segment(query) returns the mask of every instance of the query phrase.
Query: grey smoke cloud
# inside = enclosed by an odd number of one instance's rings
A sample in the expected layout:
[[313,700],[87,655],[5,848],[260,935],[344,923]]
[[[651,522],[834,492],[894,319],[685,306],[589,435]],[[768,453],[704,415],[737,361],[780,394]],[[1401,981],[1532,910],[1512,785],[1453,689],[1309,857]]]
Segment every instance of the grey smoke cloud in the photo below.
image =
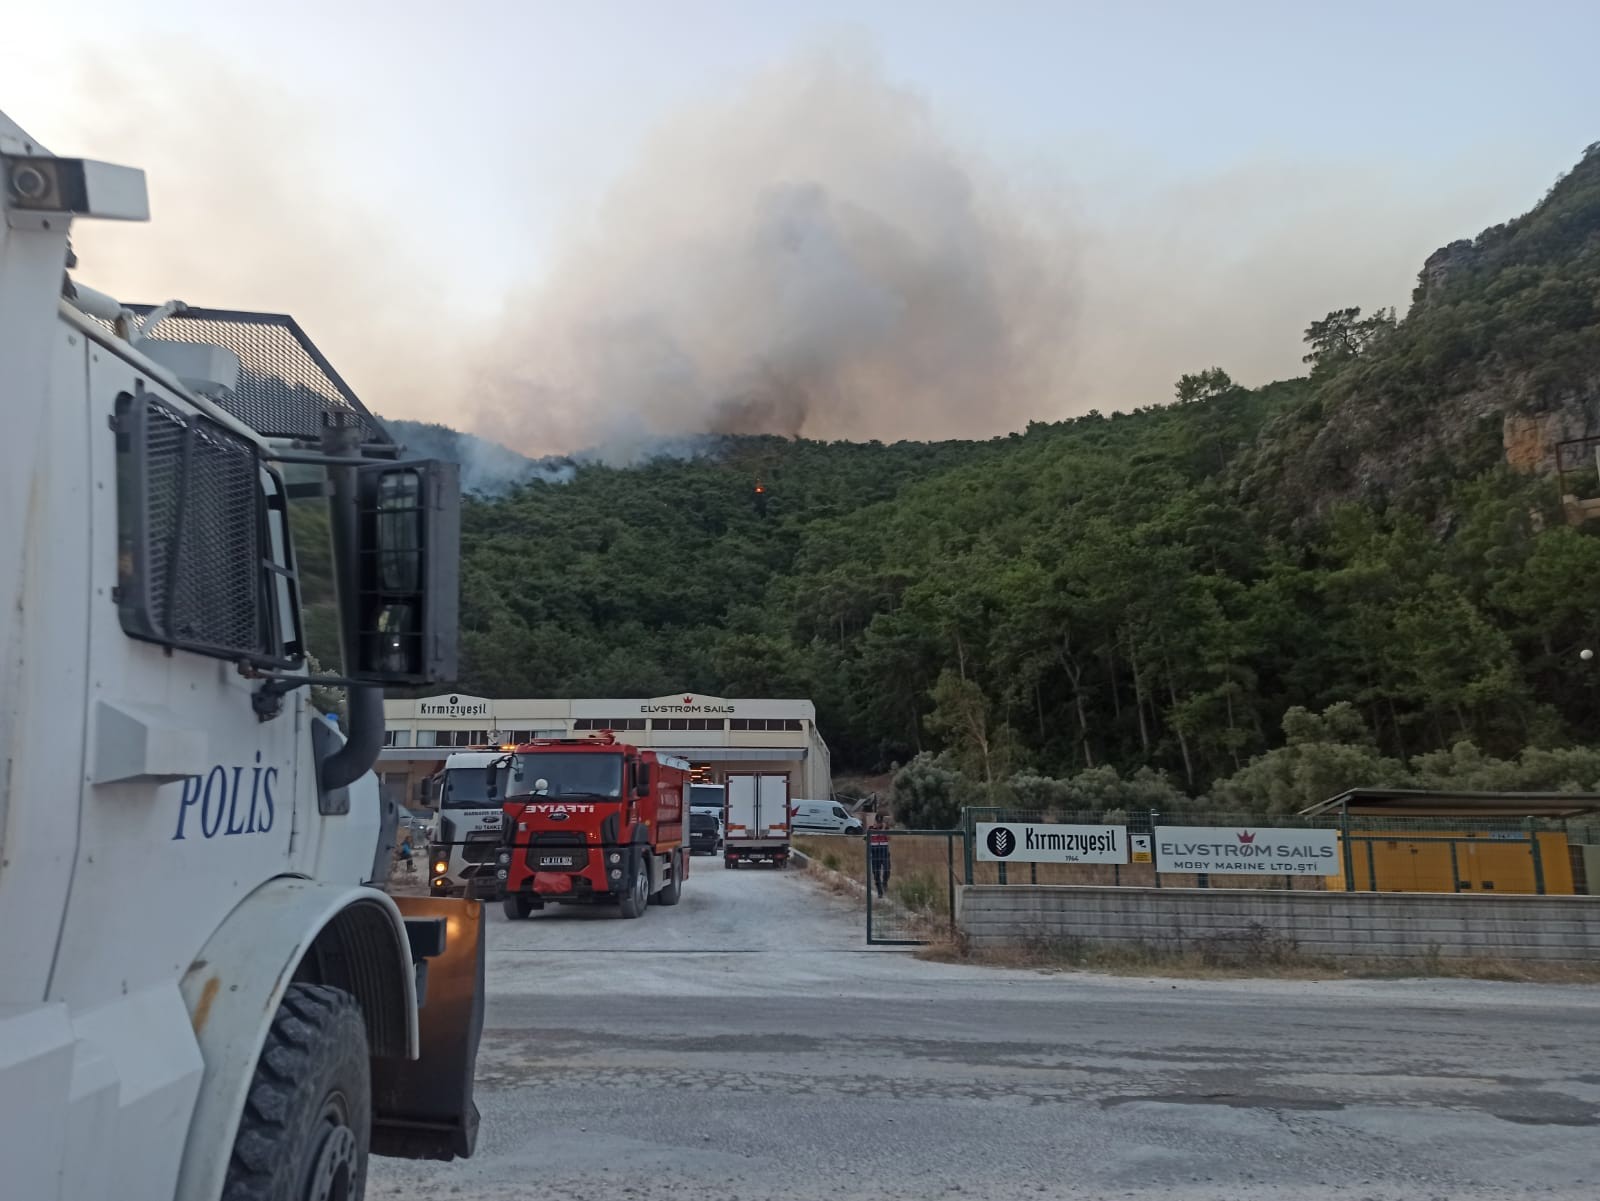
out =
[[540,285],[512,303],[477,393],[476,429],[525,451],[597,448],[618,462],[650,453],[662,437],[697,433],[773,433],[837,439],[971,437],[1022,425],[1063,384],[1078,286],[1068,240],[1059,229],[1033,222],[986,163],[946,140],[918,98],[893,88],[865,61],[828,54],[806,58],[761,78],[731,103],[684,114],[657,135]]
[[[1335,306],[1405,304],[1417,269],[1432,248],[1529,207],[1555,171],[1513,146],[1485,146],[1455,162],[1315,164],[1266,158],[1182,176],[1131,149],[1120,166],[1063,148],[1051,166],[1097,205],[1093,214],[1022,182],[948,134],[920,98],[894,86],[866,58],[812,53],[765,73],[735,95],[670,117],[611,191],[561,236],[557,257],[520,296],[486,298],[472,257],[442,249],[438,227],[397,215],[394,197],[359,164],[360,128],[336,106],[167,41],[81,61],[69,85],[54,83],[12,114],[54,149],[148,168],[153,224],[84,223],[75,233],[85,281],[122,297],[292,312],[375,410],[478,432],[531,457],[596,454],[613,464],[694,451],[716,432],[769,432],[831,439],[985,437],[1037,420],[1165,402],[1179,373],[1219,364],[1244,384],[1298,374],[1303,326]],[[506,478],[493,456],[474,451],[488,480]]]
[[451,412],[463,379],[460,349],[464,333],[450,282],[431,265],[426,230],[403,228],[387,215],[373,182],[352,177],[346,140],[356,136],[327,102],[296,95],[281,78],[241,71],[175,39],[82,56],[46,111],[12,111],[12,116],[57,154],[99,158],[144,169],[152,203],[149,224],[84,221],[73,226],[79,278],[126,301],[156,302],[175,297],[200,306],[291,313],[369,405],[378,411]]

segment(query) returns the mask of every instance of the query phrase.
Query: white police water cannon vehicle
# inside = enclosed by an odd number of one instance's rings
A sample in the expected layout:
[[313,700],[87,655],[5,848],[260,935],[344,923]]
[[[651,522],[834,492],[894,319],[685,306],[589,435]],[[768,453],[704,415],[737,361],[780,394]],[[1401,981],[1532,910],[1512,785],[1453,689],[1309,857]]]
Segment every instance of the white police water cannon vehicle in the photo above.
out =
[[[385,893],[397,815],[371,773],[383,738],[381,686],[448,681],[455,674],[459,491],[453,464],[408,460],[292,320],[279,316],[123,304],[73,279],[72,220],[148,218],[142,171],[53,156],[0,114],[0,735],[0,1195],[20,1201],[299,1201],[361,1198],[369,1154],[445,1159],[472,1154],[478,1122],[471,1087],[482,1020],[483,923],[477,902]],[[344,664],[333,682],[348,689],[347,739],[312,706],[290,503],[326,508]]]

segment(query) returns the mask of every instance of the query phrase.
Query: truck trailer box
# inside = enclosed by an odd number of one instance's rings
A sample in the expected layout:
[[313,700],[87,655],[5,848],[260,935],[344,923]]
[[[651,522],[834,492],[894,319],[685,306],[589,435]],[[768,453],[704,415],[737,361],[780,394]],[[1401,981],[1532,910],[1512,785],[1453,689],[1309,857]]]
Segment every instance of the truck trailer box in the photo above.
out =
[[745,862],[769,862],[780,868],[785,867],[789,859],[791,810],[789,799],[789,776],[785,773],[753,773],[729,773],[726,778],[728,800],[724,855],[725,867],[734,868]]

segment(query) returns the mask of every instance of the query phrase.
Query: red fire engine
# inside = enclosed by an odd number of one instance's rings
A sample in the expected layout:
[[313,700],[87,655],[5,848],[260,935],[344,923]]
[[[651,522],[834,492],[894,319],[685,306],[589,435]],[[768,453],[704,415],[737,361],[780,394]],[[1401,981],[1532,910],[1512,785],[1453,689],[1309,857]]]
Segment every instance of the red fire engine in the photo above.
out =
[[500,762],[504,773],[504,841],[497,860],[505,914],[511,919],[524,919],[548,902],[571,904],[616,903],[622,917],[639,918],[652,900],[659,905],[676,905],[689,869],[687,802],[691,766],[683,759],[617,742],[610,731],[584,738],[539,740],[518,746]]

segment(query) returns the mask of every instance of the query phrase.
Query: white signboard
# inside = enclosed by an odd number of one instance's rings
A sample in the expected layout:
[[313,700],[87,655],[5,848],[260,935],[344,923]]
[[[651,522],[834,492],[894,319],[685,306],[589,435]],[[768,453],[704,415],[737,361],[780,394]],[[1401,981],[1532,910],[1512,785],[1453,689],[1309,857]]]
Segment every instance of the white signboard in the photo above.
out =
[[736,713],[736,708],[731,702],[718,698],[699,696],[692,694],[680,694],[672,696],[662,697],[640,703],[637,710],[642,714],[703,715],[730,715]]
[[1126,829],[1121,826],[1071,825],[1010,822],[1010,823],[976,823],[976,856],[979,861],[1005,862],[1103,864],[1123,864],[1129,862]]
[[1156,865],[1158,872],[1227,873],[1333,876],[1341,871],[1338,835],[1336,830],[1314,829],[1157,826],[1155,831]]
[[491,703],[488,699],[460,694],[445,694],[417,700],[417,716],[423,718],[450,718],[454,719],[482,717],[487,718],[490,714]]

